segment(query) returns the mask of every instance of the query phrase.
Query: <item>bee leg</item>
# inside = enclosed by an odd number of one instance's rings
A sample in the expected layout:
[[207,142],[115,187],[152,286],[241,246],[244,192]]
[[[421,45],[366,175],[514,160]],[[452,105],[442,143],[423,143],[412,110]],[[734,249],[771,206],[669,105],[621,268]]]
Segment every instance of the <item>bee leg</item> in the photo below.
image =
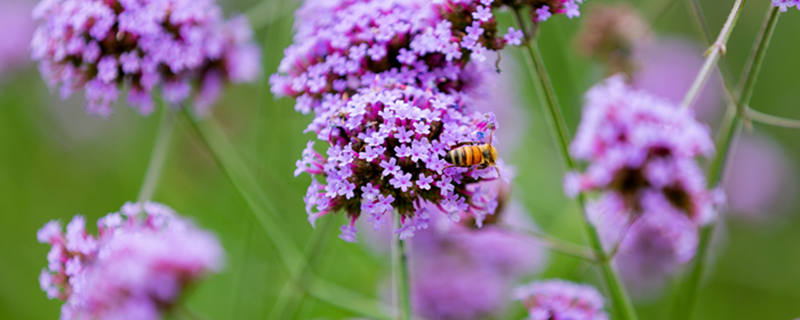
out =
[[498,178],[501,178],[502,177],[498,166],[494,166],[494,167],[496,170]]

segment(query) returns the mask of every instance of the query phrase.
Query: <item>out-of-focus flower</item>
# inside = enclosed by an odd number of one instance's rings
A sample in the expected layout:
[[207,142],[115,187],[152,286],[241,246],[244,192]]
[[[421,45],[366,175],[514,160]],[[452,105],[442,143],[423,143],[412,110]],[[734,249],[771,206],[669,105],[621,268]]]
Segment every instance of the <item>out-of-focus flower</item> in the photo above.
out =
[[[635,9],[626,4],[607,5],[603,4],[596,4],[591,7],[579,34],[576,43],[579,52],[604,64],[609,75],[623,73],[633,87],[666,99],[676,104],[682,101],[703,63],[703,48],[683,39],[655,37],[650,33],[649,26]],[[711,120],[717,115],[722,97],[721,79],[715,73],[709,80],[692,106],[695,110],[699,119]]]
[[774,211],[778,210],[787,205],[796,188],[794,184],[794,168],[785,156],[780,147],[764,136],[743,134],[738,140],[730,156],[731,163],[723,183],[724,188],[729,197],[728,212],[739,217],[755,220],[767,220],[774,215]]
[[797,7],[799,11],[800,9],[800,0],[772,0],[772,2],[773,6],[778,7],[779,7],[782,12],[786,12],[789,8],[793,7]]
[[561,280],[550,280],[546,281],[535,282],[516,289],[516,298],[521,301],[528,311],[530,320],[544,320],[559,319],[582,320],[605,320],[609,317],[603,310],[603,298],[596,289],[590,286],[571,283]]
[[[676,38],[661,38],[654,41],[639,43],[634,49],[634,58],[637,66],[631,77],[631,84],[634,88],[642,90],[665,99],[675,104],[680,104],[704,62],[703,55],[703,48],[687,40]],[[722,82],[718,74],[714,73],[703,88],[692,107],[699,119],[711,121],[718,115],[722,101]]]
[[[421,232],[413,238],[410,257],[412,264],[411,273],[413,274],[412,293],[414,307],[421,315],[431,319],[482,319],[488,316],[502,314],[505,305],[509,298],[508,293],[512,284],[522,276],[538,272],[544,264],[544,252],[534,239],[509,232],[494,224],[478,229],[464,223],[454,224],[439,217],[431,229]],[[525,220],[513,223],[530,224],[524,217],[525,213],[518,203],[513,202],[495,214],[505,223],[515,220]]]
[[0,2],[0,37],[3,41],[0,41],[0,79],[6,78],[6,74],[21,65],[25,65],[24,61],[26,60],[28,54],[27,45],[33,33],[35,26],[32,19],[30,17],[31,5],[15,0]]
[[589,90],[578,132],[569,150],[576,158],[588,161],[589,165],[583,174],[569,173],[565,181],[565,189],[568,195],[575,195],[580,192],[593,191],[601,192],[600,198],[593,201],[591,207],[599,211],[620,211],[635,216],[658,212],[685,215],[698,224],[706,223],[714,217],[715,206],[721,199],[721,192],[707,190],[705,177],[695,161],[696,156],[709,156],[713,151],[713,144],[708,127],[695,120],[690,109],[680,109],[668,102],[628,87],[621,76],[615,76]]
[[[413,309],[423,317],[431,319],[481,319],[502,314],[509,298],[509,289],[520,277],[536,273],[543,267],[546,259],[545,252],[535,239],[506,230],[503,226],[527,229],[534,228],[533,224],[527,217],[527,213],[518,202],[510,200],[509,190],[513,171],[501,165],[503,179],[483,183],[486,188],[500,200],[496,212],[487,218],[483,228],[478,228],[469,214],[461,214],[464,218],[455,224],[440,213],[431,215],[430,228],[418,232],[410,242],[409,257],[413,282],[411,286]],[[367,228],[366,235],[372,248],[379,252],[388,252],[390,234],[384,230],[371,230]],[[435,206],[429,205],[431,212],[441,211]]]
[[639,217],[633,217],[616,210],[596,210],[592,209],[592,221],[596,225],[605,249],[609,252],[616,247],[617,251],[614,257],[614,262],[623,281],[630,290],[636,293],[638,298],[646,298],[657,294],[667,279],[678,271],[680,267],[692,259],[696,253],[698,226],[685,215],[680,213],[659,211],[649,212]]
[[194,99],[199,111],[205,110],[215,99],[224,81],[238,82],[254,80],[259,64],[259,49],[251,40],[251,31],[244,17],[238,17],[226,22],[222,20],[221,10],[210,0],[151,0],[147,1],[43,0],[34,10],[33,16],[42,22],[34,34],[31,45],[33,59],[40,61],[41,74],[49,85],[59,87],[62,97],[68,97],[73,91],[83,89],[88,103],[87,112],[107,117],[111,112],[110,104],[116,101],[122,87],[128,87],[128,102],[145,115],[155,108],[151,95],[155,86],[162,85],[165,100],[175,105],[189,99],[195,91]]
[[296,175],[307,171],[313,178],[305,199],[307,212],[311,223],[321,216],[341,210],[347,211],[351,223],[342,227],[342,239],[355,242],[355,220],[363,214],[377,226],[381,225],[387,216],[396,211],[400,216],[403,226],[398,232],[401,238],[408,238],[417,230],[426,227],[430,217],[427,208],[429,204],[435,205],[454,219],[462,212],[467,212],[480,222],[488,214],[493,213],[497,203],[496,199],[488,196],[484,189],[472,184],[497,177],[494,168],[470,168],[452,167],[444,159],[445,154],[459,143],[486,142],[488,130],[496,125],[492,115],[465,111],[459,96],[426,91],[413,86],[379,86],[362,90],[346,101],[336,99],[323,101],[326,112],[318,112],[309,129],[317,133],[319,139],[329,143],[325,156],[314,151],[314,142],[310,142],[297,164]]
[[37,238],[40,242],[53,245],[47,256],[48,267],[43,269],[39,279],[42,288],[49,297],[64,300],[61,312],[61,319],[159,319],[179,301],[185,288],[195,283],[210,272],[220,270],[223,252],[215,236],[198,229],[190,222],[176,215],[172,209],[160,204],[148,202],[143,204],[125,204],[119,212],[112,213],[98,220],[98,236],[88,234],[85,228],[85,219],[81,216],[75,216],[63,232],[58,222],[51,221],[38,231]]
[[638,67],[634,58],[635,49],[639,44],[650,40],[649,27],[636,10],[626,3],[617,4],[595,4],[591,6],[582,26],[576,39],[576,47],[581,54],[599,60],[608,66],[609,74],[623,73],[629,76],[633,74],[634,70]]

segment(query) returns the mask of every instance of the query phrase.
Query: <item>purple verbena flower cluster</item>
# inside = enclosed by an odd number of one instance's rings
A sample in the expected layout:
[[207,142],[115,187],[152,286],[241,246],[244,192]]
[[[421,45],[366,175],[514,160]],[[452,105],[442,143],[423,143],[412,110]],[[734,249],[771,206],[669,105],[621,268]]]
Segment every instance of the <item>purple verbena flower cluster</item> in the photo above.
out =
[[49,85],[60,87],[60,94],[65,98],[75,90],[84,89],[88,104],[86,112],[106,117],[111,113],[110,104],[117,101],[121,87],[128,87],[128,102],[145,115],[154,109],[152,93],[156,86],[161,85],[164,97],[170,104],[179,104],[194,95],[194,102],[198,111],[204,111],[215,101],[225,81],[240,82],[255,80],[259,72],[259,49],[251,40],[251,31],[245,17],[237,17],[228,21],[223,20],[221,10],[210,0],[42,0],[34,10],[34,17],[42,21],[35,33],[31,44],[33,58],[40,61],[40,71]]
[[48,266],[40,274],[40,285],[49,297],[63,300],[61,319],[158,319],[180,299],[184,289],[209,273],[221,269],[223,252],[215,236],[198,229],[190,222],[178,216],[172,209],[160,204],[148,202],[141,204],[126,203],[119,212],[111,213],[97,221],[98,236],[87,233],[84,216],[75,216],[63,232],[58,221],[51,221],[38,231],[37,237],[40,242],[53,245],[47,256]]
[[708,128],[695,120],[690,110],[679,108],[666,101],[628,87],[620,75],[609,79],[589,91],[578,132],[569,150],[576,158],[588,161],[589,165],[584,173],[570,173],[565,180],[566,194],[573,196],[581,192],[599,191],[603,194],[589,206],[595,210],[606,211],[619,211],[636,216],[660,212],[687,216],[697,224],[707,223],[713,218],[715,210],[714,205],[721,201],[721,192],[707,190],[705,178],[694,157],[708,156],[713,152],[714,146]]
[[317,133],[319,139],[327,142],[330,146],[324,155],[317,153],[310,141],[297,165],[296,175],[306,171],[314,177],[305,199],[311,225],[321,216],[341,210],[346,211],[352,222],[342,227],[342,239],[355,242],[355,220],[363,214],[378,227],[396,210],[404,226],[397,231],[401,238],[408,238],[418,229],[426,228],[430,217],[427,208],[430,203],[458,220],[461,213],[468,212],[478,221],[495,211],[497,200],[484,189],[473,183],[497,177],[494,168],[469,168],[449,167],[442,157],[458,143],[486,142],[485,132],[495,125],[493,116],[465,110],[457,95],[444,94],[405,85],[380,85],[363,89],[347,100],[327,100],[323,102],[325,112],[319,112],[309,128]]
[[447,2],[441,5],[425,0],[392,0],[388,1],[356,0],[308,1],[296,13],[296,32],[293,44],[285,50],[285,56],[277,73],[270,78],[273,92],[281,96],[297,97],[296,109],[304,113],[317,109],[323,100],[330,95],[353,94],[361,88],[370,85],[378,74],[383,80],[446,92],[461,90],[460,71],[470,60],[486,61],[490,51],[496,51],[508,44],[517,45],[521,43],[522,32],[511,29],[503,37],[498,33],[497,24],[490,10],[474,1]]
[[535,282],[516,289],[516,296],[528,310],[530,320],[546,320],[559,319],[582,320],[607,320],[608,316],[603,310],[603,298],[595,288],[585,285],[576,284],[560,280],[550,280],[548,281]]
[[773,6],[778,7],[779,7],[782,12],[786,12],[789,8],[793,7],[797,7],[799,11],[800,9],[800,0],[772,0],[772,2]]

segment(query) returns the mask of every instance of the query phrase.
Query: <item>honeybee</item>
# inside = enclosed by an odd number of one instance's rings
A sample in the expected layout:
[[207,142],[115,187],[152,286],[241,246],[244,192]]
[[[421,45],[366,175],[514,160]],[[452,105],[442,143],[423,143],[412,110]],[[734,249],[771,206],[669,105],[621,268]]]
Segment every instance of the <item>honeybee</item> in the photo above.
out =
[[481,168],[485,168],[489,166],[494,166],[497,171],[499,178],[500,172],[496,165],[497,157],[497,153],[496,149],[492,144],[492,140],[493,132],[491,132],[489,138],[489,142],[484,144],[476,144],[464,143],[456,145],[455,147],[446,154],[444,160],[452,165],[449,167],[470,167],[478,164]]

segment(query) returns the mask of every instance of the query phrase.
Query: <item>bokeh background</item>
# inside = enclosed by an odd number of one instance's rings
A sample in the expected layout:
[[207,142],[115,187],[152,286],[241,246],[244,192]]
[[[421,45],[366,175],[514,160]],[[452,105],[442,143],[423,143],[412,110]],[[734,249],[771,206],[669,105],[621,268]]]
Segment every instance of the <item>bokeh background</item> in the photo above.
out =
[[[60,302],[48,300],[36,281],[49,247],[36,242],[35,231],[50,219],[67,220],[76,213],[84,214],[91,221],[134,199],[142,181],[158,123],[158,116],[143,117],[121,104],[108,121],[85,115],[80,93],[63,102],[45,86],[26,51],[17,60],[0,61],[0,78],[0,319],[57,319]],[[794,184],[800,172],[795,166],[800,158],[799,131],[755,124],[738,150],[752,150],[736,159],[729,175],[733,214],[726,214],[716,242],[710,272],[701,291],[695,319],[792,319],[800,316],[800,233],[800,204]],[[171,206],[219,236],[227,252],[226,270],[198,286],[188,299],[188,307],[208,319],[265,319],[288,275],[271,244],[243,202],[186,122],[179,122],[155,199]],[[250,12],[257,26],[257,39],[263,48],[263,81],[228,88],[212,115],[223,127],[280,211],[283,225],[299,248],[305,245],[313,231],[307,222],[302,199],[310,179],[306,176],[293,177],[294,165],[310,136],[301,133],[310,118],[295,112],[291,99],[277,99],[269,92],[266,77],[275,71],[283,50],[291,41],[294,10],[300,3],[286,0],[219,0],[227,13]],[[568,240],[584,241],[577,207],[560,191],[563,169],[528,78],[513,67],[505,75],[514,85],[512,104],[496,108],[516,108],[527,124],[506,135],[520,138],[519,148],[505,157],[518,170],[512,193],[526,208],[541,229]],[[559,16],[543,25],[539,41],[571,129],[577,125],[584,91],[604,77],[604,67],[575,52],[574,38],[583,21]],[[800,119],[800,40],[800,13],[795,10],[781,16],[751,107],[769,113]],[[330,232],[314,271],[326,279],[379,300],[391,260],[366,248],[363,235],[359,244],[350,244],[336,238],[336,232]],[[639,0],[630,2],[652,25],[658,39],[679,39],[695,49],[693,59],[700,59],[702,40],[681,0]],[[770,1],[749,1],[729,43],[725,62],[738,77]],[[594,268],[580,260],[552,253],[543,272],[530,278],[562,278],[602,285]],[[635,297],[641,319],[668,319],[674,285],[668,285],[662,293]],[[336,319],[355,316],[343,309],[306,297],[296,318]],[[14,44],[11,39],[30,30],[8,26],[13,17],[30,20],[25,13],[0,18],[0,51],[28,46],[26,41]],[[702,2],[714,34],[719,30],[734,0],[706,0]],[[34,6],[34,0],[0,0],[0,15],[11,12],[8,5]],[[509,317],[521,318],[525,312],[511,300]],[[713,105],[705,117],[713,128],[718,122]],[[585,14],[593,5],[611,1],[591,0],[581,9]],[[520,59],[518,49],[510,49],[509,59]],[[341,214],[325,219],[336,219],[336,227],[345,221]],[[691,63],[678,60],[667,66],[679,67]],[[662,7],[674,1],[662,15]]]

